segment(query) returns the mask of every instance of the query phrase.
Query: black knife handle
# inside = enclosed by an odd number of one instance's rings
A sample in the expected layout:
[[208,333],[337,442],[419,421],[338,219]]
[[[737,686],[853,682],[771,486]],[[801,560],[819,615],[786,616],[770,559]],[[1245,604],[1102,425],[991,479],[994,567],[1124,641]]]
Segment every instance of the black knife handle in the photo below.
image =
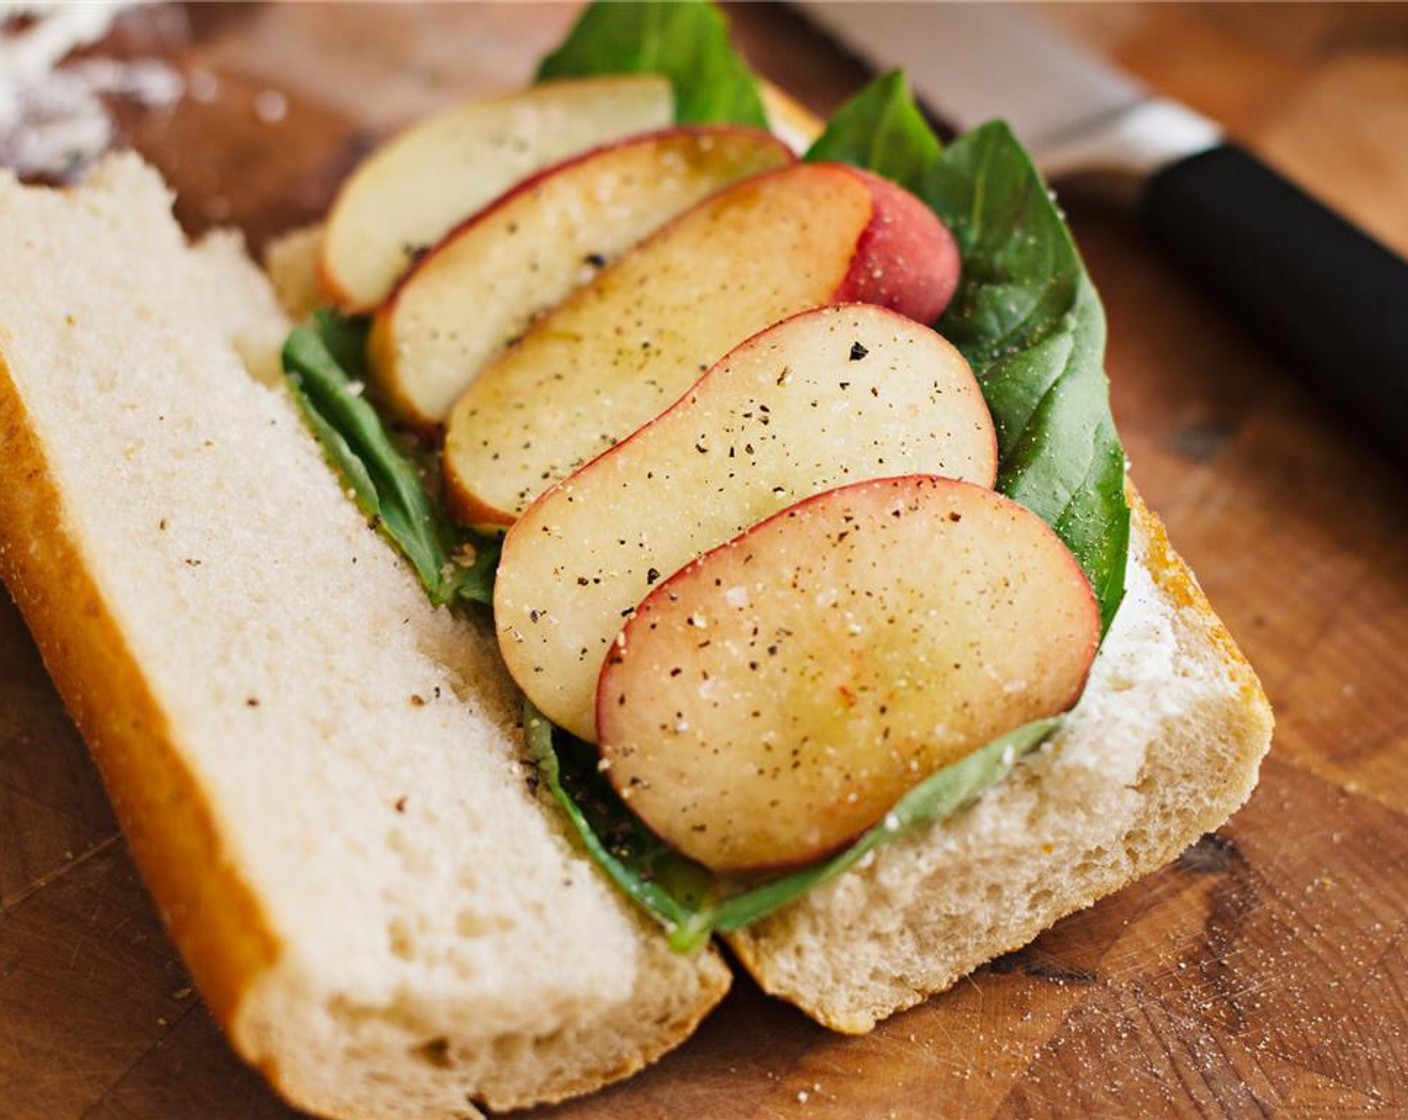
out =
[[1238,146],[1224,145],[1193,155],[1160,170],[1149,181],[1142,204],[1147,225],[1164,250],[1230,311],[1312,381],[1314,388],[1393,457],[1408,461],[1408,264]]

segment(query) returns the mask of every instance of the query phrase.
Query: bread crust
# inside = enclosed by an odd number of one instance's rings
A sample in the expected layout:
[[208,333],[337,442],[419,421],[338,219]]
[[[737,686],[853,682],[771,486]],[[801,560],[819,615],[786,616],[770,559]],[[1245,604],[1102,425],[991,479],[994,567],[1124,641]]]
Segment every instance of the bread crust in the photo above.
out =
[[[644,993],[601,1016],[545,1037],[503,1036],[483,1054],[466,1057],[456,1076],[473,1089],[448,1104],[436,1076],[392,1047],[394,1066],[382,1066],[370,1078],[329,1061],[308,1018],[309,1007],[289,995],[282,978],[270,972],[252,989],[239,1012],[239,1027],[252,1052],[268,1056],[254,1063],[285,1099],[309,1113],[347,1120],[424,1120],[430,1117],[480,1117],[478,1106],[497,1112],[554,1104],[595,1091],[637,1073],[683,1042],[730,989],[733,973],[712,948],[687,963],[657,940],[650,951],[666,959],[651,967],[644,961],[641,974],[652,989],[675,981],[664,1014],[648,1010],[661,1004],[658,991]],[[638,926],[653,937],[650,919],[638,914]]]
[[290,319],[296,322],[304,321],[318,308],[329,302],[321,288],[318,273],[320,248],[324,230],[322,223],[289,229],[272,240],[265,248],[263,266],[280,304]]
[[281,949],[254,892],[223,853],[212,807],[173,738],[173,731],[150,690],[136,656],[103,601],[69,521],[63,494],[53,481],[47,458],[4,358],[0,352],[0,441],[9,484],[0,487],[0,578],[9,589],[37,643],[47,669],[91,751],[138,866],[209,1007],[222,1024],[229,1024],[252,978],[269,969]]

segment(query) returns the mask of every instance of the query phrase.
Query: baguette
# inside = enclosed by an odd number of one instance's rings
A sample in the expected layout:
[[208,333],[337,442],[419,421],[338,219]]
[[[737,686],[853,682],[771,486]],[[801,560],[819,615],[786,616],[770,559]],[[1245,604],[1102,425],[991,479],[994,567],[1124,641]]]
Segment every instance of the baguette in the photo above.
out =
[[[0,286],[0,428],[7,485],[0,489],[0,568],[99,764],[140,866],[203,993],[237,1049],[294,1104],[328,1116],[454,1116],[560,1099],[628,1074],[682,1040],[729,986],[718,955],[675,956],[654,925],[609,888],[530,787],[513,690],[487,628],[431,609],[417,583],[345,499],[277,380],[277,350],[290,322],[316,304],[315,229],[273,247],[270,286],[228,235],[185,246],[158,178],[133,157],[115,157],[81,190],[64,196],[0,181],[0,243],[15,247]],[[729,939],[736,955],[763,986],[837,1031],[861,1032],[1169,859],[1245,801],[1270,738],[1271,715],[1257,680],[1137,494],[1128,592],[1078,707],[1058,737],[970,810],[883,849],[831,884]]]
[[264,282],[226,237],[187,248],[159,178],[134,156],[109,157],[81,190],[59,194],[0,178],[0,237],[8,263],[0,277],[0,574],[24,613],[52,675],[96,758],[139,866],[201,991],[237,1050],[298,1107],[334,1117],[450,1117],[559,1099],[628,1074],[681,1040],[727,989],[730,975],[715,953],[673,955],[654,927],[598,876],[534,795],[521,754],[517,698],[497,660],[490,631],[431,608],[413,577],[346,500],[286,393],[258,383],[287,324]]

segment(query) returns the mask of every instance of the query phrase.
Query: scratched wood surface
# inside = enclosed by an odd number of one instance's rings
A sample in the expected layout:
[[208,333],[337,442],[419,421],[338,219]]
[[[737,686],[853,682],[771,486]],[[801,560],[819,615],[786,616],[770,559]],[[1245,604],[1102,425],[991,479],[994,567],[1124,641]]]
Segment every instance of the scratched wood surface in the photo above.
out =
[[[586,1120],[668,1117],[1331,1117],[1408,1115],[1408,540],[1405,482],[1326,418],[1265,347],[1163,266],[1122,213],[1069,191],[1064,199],[1109,311],[1114,407],[1139,483],[1263,676],[1280,721],[1258,793],[1233,822],[1166,869],[1060,924],[1027,949],[984,968],[953,991],[857,1040],[832,1036],[743,983],[691,1042],[634,1082],[542,1116]],[[113,823],[103,792],[13,607],[0,595],[0,1118],[14,1120],[289,1120],[293,1115],[229,1054],[162,931]],[[125,22],[115,47],[162,51],[217,79],[219,96],[161,113],[123,113],[123,127],[181,189],[180,216],[192,228],[233,221],[255,242],[319,213],[345,169],[387,128],[460,95],[518,83],[571,16],[559,7],[334,8],[301,5],[148,13]],[[1047,14],[1130,69],[1228,124],[1233,132],[1408,254],[1408,10],[1401,6],[1053,6]],[[821,112],[833,107],[862,76],[781,10],[747,6],[733,15],[756,63]],[[287,97],[287,115],[267,113],[269,90]]]

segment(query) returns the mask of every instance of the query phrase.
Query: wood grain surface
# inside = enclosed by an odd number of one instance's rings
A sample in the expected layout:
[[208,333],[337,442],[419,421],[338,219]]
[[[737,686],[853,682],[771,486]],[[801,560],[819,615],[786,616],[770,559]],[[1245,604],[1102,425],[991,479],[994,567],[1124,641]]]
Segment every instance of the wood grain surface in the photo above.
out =
[[[743,982],[690,1043],[632,1083],[540,1115],[558,1120],[700,1117],[1331,1117],[1408,1115],[1408,527],[1405,479],[1355,445],[1264,346],[1163,265],[1123,213],[1073,190],[1062,196],[1109,312],[1114,408],[1139,484],[1263,677],[1280,721],[1260,787],[1244,811],[1177,861],[863,1038],[834,1037]],[[10,1120],[288,1120],[292,1115],[226,1049],[162,930],[118,836],[101,787],[14,608],[0,595],[0,1117]],[[467,94],[518,84],[572,17],[559,6],[298,6],[204,5],[125,16],[118,47],[162,52],[218,83],[214,100],[187,99],[169,112],[122,111],[122,128],[180,189],[179,215],[192,230],[234,222],[259,246],[272,234],[318,215],[346,168],[394,125]],[[1149,82],[1222,120],[1235,134],[1405,253],[1408,249],[1408,7],[1332,5],[1054,6],[1046,14]],[[731,14],[755,63],[819,112],[833,108],[864,76],[781,8],[740,5]],[[283,117],[268,112],[270,91],[287,99]]]

